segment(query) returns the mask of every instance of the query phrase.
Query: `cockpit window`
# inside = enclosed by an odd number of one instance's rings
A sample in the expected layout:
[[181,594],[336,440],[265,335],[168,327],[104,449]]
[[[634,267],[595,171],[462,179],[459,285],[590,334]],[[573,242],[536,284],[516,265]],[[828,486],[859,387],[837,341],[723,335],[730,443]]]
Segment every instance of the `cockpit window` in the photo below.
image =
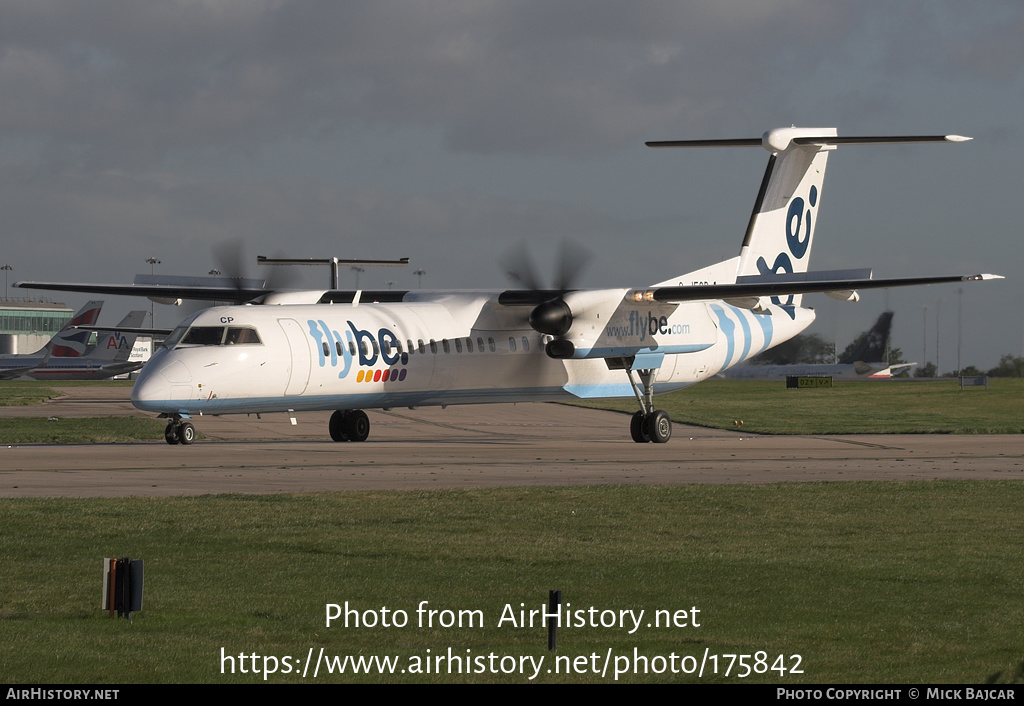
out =
[[182,338],[187,330],[187,325],[178,325],[172,332],[162,343],[163,346],[169,349],[174,347]]
[[224,327],[215,327],[193,326],[181,340],[181,345],[220,345],[223,338],[224,331]]
[[251,328],[229,327],[225,339],[225,345],[260,344],[262,343],[256,330]]
[[252,328],[244,327],[192,326],[182,337],[177,329],[167,340],[166,346],[171,347],[180,340],[180,345],[212,346],[219,345],[226,345],[261,344],[261,340],[256,330]]

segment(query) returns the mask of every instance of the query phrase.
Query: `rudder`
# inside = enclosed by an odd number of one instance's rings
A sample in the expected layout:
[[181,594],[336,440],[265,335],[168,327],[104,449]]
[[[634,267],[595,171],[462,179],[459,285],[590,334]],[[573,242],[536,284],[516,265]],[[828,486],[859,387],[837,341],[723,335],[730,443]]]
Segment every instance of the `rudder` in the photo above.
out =
[[[772,151],[743,241],[737,275],[743,276],[807,272],[828,155],[835,147],[830,144],[799,144],[801,138],[834,138],[837,134],[836,128],[782,128],[766,132],[762,139],[762,146]],[[792,295],[776,303],[799,305],[801,295]]]

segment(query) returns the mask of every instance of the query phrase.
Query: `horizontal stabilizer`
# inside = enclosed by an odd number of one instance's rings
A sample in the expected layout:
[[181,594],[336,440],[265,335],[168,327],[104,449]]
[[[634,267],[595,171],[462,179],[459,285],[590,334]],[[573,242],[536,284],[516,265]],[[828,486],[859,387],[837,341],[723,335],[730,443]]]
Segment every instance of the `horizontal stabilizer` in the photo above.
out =
[[651,299],[663,302],[701,301],[719,299],[738,299],[746,297],[778,296],[846,290],[875,289],[980,280],[1002,279],[1002,276],[987,274],[881,279],[860,279],[813,281],[793,281],[783,277],[755,284],[732,284],[672,287],[662,287],[647,291],[639,290],[633,292],[632,297],[639,300]]
[[771,152],[783,152],[791,145],[825,147],[843,145],[894,144],[951,142],[955,143],[969,141],[974,138],[957,135],[913,135],[891,136],[826,136],[808,135],[806,128],[780,128],[767,132],[760,138],[649,141],[645,143],[647,147],[657,148],[676,147],[680,148],[760,146]]
[[872,278],[872,271],[869,267],[859,269],[816,271],[789,273],[747,275],[738,277],[736,284],[756,284],[790,282],[831,282],[847,280],[864,280]]

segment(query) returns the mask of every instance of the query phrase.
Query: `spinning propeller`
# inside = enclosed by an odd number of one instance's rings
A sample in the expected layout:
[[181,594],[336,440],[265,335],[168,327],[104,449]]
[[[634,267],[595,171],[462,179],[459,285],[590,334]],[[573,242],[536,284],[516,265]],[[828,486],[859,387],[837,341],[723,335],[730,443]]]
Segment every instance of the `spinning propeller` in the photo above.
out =
[[571,328],[573,321],[572,311],[564,299],[565,295],[573,290],[573,285],[592,256],[581,244],[563,238],[556,269],[554,287],[550,289],[542,288],[535,269],[526,249],[525,243],[509,251],[503,259],[503,266],[509,278],[525,287],[525,289],[504,291],[499,297],[499,303],[510,306],[534,306],[528,317],[529,325],[537,332],[556,337],[564,336]]
[[245,242],[240,236],[219,242],[212,247],[213,260],[222,277],[228,280],[238,293],[254,288],[264,288],[275,290],[286,288],[295,282],[296,276],[292,271],[274,267],[270,276],[265,279],[247,279],[245,259]]

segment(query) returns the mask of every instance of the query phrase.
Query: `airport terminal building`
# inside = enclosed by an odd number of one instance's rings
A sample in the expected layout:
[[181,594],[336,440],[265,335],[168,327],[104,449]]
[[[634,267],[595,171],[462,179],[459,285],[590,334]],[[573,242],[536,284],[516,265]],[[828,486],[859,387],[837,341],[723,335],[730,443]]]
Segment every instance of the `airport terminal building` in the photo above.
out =
[[53,302],[42,298],[0,299],[0,354],[22,354],[33,353],[41,348],[70,321],[74,312],[63,303]]

